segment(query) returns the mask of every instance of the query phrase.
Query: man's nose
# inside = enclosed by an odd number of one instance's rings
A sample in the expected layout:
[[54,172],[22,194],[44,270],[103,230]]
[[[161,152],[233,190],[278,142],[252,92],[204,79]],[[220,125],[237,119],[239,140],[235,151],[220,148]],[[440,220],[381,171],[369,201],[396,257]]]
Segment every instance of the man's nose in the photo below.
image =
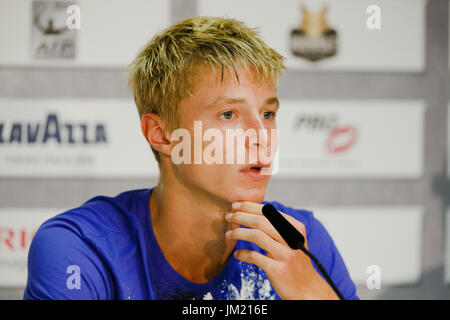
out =
[[264,125],[263,120],[259,115],[255,114],[248,119],[244,130],[249,130],[246,132],[251,132],[252,134],[246,136],[246,144],[247,148],[264,147],[267,145],[267,132],[268,128]]

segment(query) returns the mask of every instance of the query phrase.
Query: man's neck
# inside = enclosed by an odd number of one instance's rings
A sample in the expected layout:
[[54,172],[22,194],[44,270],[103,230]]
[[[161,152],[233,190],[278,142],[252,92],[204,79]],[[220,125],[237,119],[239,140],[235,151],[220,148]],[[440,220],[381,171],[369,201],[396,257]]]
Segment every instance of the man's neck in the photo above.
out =
[[222,202],[196,190],[176,183],[165,184],[161,179],[159,184],[153,191],[149,202],[153,230],[159,245],[166,259],[175,270],[185,278],[193,282],[202,283],[209,281],[219,274],[226,264],[237,241],[225,239],[225,231],[238,226],[231,226],[224,218],[225,214],[231,210],[231,203]]

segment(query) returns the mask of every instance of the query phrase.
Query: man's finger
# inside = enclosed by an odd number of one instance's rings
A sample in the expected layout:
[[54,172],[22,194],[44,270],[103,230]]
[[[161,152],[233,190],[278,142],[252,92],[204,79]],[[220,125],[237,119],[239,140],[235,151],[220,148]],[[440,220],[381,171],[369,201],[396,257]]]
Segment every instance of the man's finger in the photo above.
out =
[[226,215],[226,220],[229,222],[250,228],[257,229],[261,230],[275,240],[279,242],[287,245],[284,240],[270,222],[262,215],[250,214],[246,212],[239,211],[235,211]]
[[[232,203],[233,210],[238,210],[238,211],[250,213],[263,216],[262,211],[263,204],[247,201],[237,201]],[[307,240],[306,231],[304,224],[296,219],[284,213],[279,211],[282,215],[285,218],[304,236],[305,240],[305,247],[308,248]],[[277,236],[281,238],[277,230],[276,232]],[[285,243],[283,239],[281,243]],[[274,227],[268,222],[272,227]],[[272,238],[276,239],[276,237]]]
[[230,239],[241,240],[247,241],[255,244],[275,259],[280,259],[284,258],[285,251],[290,249],[270,237],[262,231],[258,229],[237,228],[227,232],[226,237]]
[[263,204],[247,201],[236,201],[238,202],[233,202],[232,205],[233,210],[237,210],[246,212],[256,214],[262,215],[262,210]]
[[256,251],[250,250],[238,250],[236,251],[235,251],[234,255],[238,260],[256,265],[257,266],[263,270],[268,274],[272,273],[273,268],[278,264],[278,262]]

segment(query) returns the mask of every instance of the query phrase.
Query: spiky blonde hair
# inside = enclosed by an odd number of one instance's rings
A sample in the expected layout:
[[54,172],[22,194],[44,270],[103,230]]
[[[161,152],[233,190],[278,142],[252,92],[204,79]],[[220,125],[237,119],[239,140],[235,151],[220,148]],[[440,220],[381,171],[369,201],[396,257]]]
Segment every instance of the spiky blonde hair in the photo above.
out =
[[[182,99],[193,95],[194,85],[194,78],[197,68],[202,65],[209,65],[214,72],[216,67],[221,71],[221,77],[223,82],[224,70],[229,73],[234,72],[238,81],[237,66],[242,66],[251,68],[257,80],[270,81],[276,89],[281,73],[286,69],[284,57],[266,45],[259,37],[259,33],[256,29],[250,28],[240,21],[228,18],[203,16],[189,18],[173,25],[156,35],[148,42],[129,66],[129,85],[133,93],[135,101],[140,117],[147,113],[151,112],[160,116],[170,131],[177,129],[179,120],[178,107]],[[156,158],[159,162],[159,154],[152,148]]]

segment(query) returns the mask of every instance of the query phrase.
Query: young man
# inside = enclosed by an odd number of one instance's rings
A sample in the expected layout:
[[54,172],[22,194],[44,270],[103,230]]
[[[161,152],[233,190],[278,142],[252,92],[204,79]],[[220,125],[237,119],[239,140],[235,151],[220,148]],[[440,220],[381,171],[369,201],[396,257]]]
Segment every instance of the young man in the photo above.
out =
[[[97,196],[79,207],[61,214],[45,222],[34,237],[29,253],[28,280],[24,298],[29,299],[337,299],[336,295],[304,252],[291,250],[261,211],[269,177],[263,171],[272,165],[271,158],[263,158],[261,152],[274,149],[275,142],[269,139],[269,132],[276,129],[275,115],[279,106],[276,91],[279,77],[284,68],[284,58],[259,39],[255,31],[236,20],[210,17],[196,17],[179,22],[153,38],[138,55],[130,69],[130,83],[141,119],[141,128],[159,163],[160,178],[156,188],[128,191],[113,197]],[[355,287],[340,255],[328,233],[311,212],[289,208],[277,202],[271,202],[305,237],[307,247],[321,262],[343,295],[345,299],[357,299]],[[211,145],[194,131],[200,123],[202,131],[215,130],[215,142],[231,131],[250,129],[265,133],[256,140],[245,139],[244,150],[245,156],[257,149],[256,163],[225,163],[225,159],[235,150],[220,143],[215,144],[214,159],[223,161],[206,161],[201,157]],[[186,148],[180,150],[180,139]],[[200,142],[200,151],[193,146]]]

